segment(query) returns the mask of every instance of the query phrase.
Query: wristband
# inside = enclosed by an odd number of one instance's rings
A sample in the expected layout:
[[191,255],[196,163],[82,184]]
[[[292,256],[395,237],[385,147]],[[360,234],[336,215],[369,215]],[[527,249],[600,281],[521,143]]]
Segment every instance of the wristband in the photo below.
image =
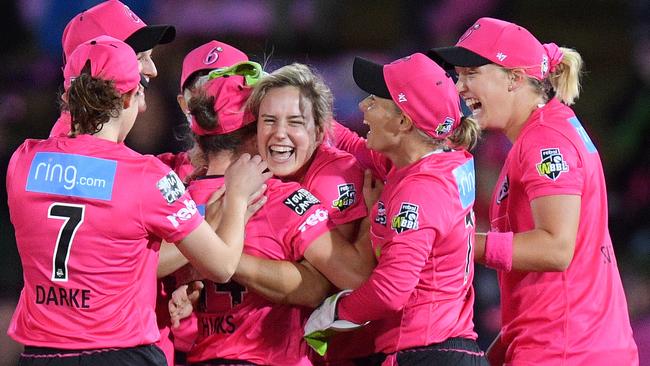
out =
[[513,232],[494,232],[492,231],[487,233],[485,248],[485,260],[486,266],[500,271],[509,272],[512,268],[513,244]]

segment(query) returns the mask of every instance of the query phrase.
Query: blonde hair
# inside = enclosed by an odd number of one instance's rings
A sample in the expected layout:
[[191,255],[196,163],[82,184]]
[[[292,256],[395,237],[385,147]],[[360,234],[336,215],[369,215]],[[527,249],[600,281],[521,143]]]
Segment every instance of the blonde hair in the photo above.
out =
[[561,63],[557,65],[555,71],[549,75],[548,79],[556,93],[557,98],[567,105],[572,105],[579,96],[581,88],[580,80],[583,73],[583,61],[581,56],[576,50],[568,48],[559,47],[563,54],[563,57]]
[[[583,60],[579,53],[573,49],[561,47],[559,48],[563,54],[562,60],[548,76],[542,81],[529,76],[526,77],[529,83],[538,93],[543,95],[546,101],[550,99],[554,96],[567,105],[572,105],[579,96],[581,88],[580,80],[583,73]],[[507,73],[512,74],[513,69],[501,68]]]
[[322,77],[312,70],[309,66],[298,63],[285,66],[264,77],[254,86],[253,91],[246,104],[246,108],[257,118],[259,115],[259,109],[262,101],[266,95],[271,89],[292,86],[299,89],[301,100],[301,109],[305,100],[309,100],[312,105],[312,112],[315,124],[317,128],[324,132],[330,129],[332,116],[333,96],[331,90],[325,83]]
[[481,130],[479,125],[476,120],[470,117],[465,117],[461,117],[461,122],[447,139],[449,140],[454,147],[461,147],[469,151],[473,149],[476,145],[480,137]]
[[[445,138],[441,139],[433,137],[414,125],[414,128],[422,141],[435,147],[448,146],[452,148],[462,148],[470,152],[477,144],[481,133],[481,129],[477,121],[470,117],[462,116],[459,124],[450,135]],[[407,115],[400,111],[403,116],[410,119]]]

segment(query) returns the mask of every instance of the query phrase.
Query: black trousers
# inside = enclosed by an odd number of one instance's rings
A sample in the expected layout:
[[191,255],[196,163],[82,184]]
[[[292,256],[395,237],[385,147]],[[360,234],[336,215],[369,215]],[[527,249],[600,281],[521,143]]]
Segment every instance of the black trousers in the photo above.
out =
[[146,345],[137,347],[125,348],[86,350],[68,350],[51,348],[26,346],[25,351],[21,354],[18,366],[132,366],[167,366],[167,362],[163,352],[156,345]]
[[[450,338],[442,342],[421,347],[415,347],[399,351],[395,354],[398,365],[403,366],[447,365],[452,366],[489,366],[484,354],[480,349],[474,340],[462,338]],[[385,360],[388,355],[384,354],[375,354],[361,359],[354,360],[355,366],[379,366]]]

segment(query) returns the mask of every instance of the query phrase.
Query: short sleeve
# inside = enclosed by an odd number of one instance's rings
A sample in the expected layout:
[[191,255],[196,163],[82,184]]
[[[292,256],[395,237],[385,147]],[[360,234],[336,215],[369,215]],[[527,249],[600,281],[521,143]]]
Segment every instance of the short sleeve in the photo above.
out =
[[169,242],[178,242],[198,227],[203,220],[198,211],[197,206],[186,190],[178,175],[153,158],[143,173],[143,179],[136,184],[140,187],[141,211],[141,216],[147,230]]
[[302,258],[306,250],[311,244],[316,239],[324,233],[332,230],[335,226],[329,217],[329,210],[309,191],[304,188],[299,188],[291,193],[284,199],[282,211],[278,211],[280,217],[273,218],[275,226],[281,225],[283,230],[279,229],[276,231],[284,232],[283,243],[290,245],[290,251],[294,254],[294,258]]
[[572,141],[557,131],[545,126],[539,126],[526,134],[523,138],[518,156],[519,160],[516,170],[520,168],[521,182],[530,201],[541,196],[558,195],[581,195],[585,176],[584,166],[578,150]]
[[352,156],[346,154],[322,165],[318,171],[317,176],[309,184],[309,189],[314,195],[320,199],[322,203],[328,210],[330,219],[334,224],[339,225],[351,222],[366,216],[367,212],[363,196],[363,186],[364,174],[361,168]]

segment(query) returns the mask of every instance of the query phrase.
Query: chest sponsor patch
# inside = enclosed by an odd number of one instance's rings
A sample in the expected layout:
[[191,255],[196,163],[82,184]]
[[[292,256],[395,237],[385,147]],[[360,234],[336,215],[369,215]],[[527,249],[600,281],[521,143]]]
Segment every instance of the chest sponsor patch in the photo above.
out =
[[386,226],[386,213],[385,206],[383,202],[384,201],[379,200],[377,203],[377,213],[374,222],[381,225]]
[[564,160],[559,148],[548,148],[540,150],[541,157],[541,161],[536,166],[538,172],[540,176],[545,176],[550,179],[555,181],[559,177],[561,173],[569,171],[568,164]]
[[500,189],[496,199],[496,204],[499,206],[503,199],[504,199],[508,196],[509,190],[509,180],[507,175],[506,175],[503,181]]
[[302,216],[313,206],[320,203],[320,202],[312,193],[305,189],[301,188],[293,193],[285,199],[284,204],[291,209],[298,215]]
[[26,185],[27,191],[62,195],[85,198],[97,199],[111,201],[117,165],[116,161],[74,154],[43,152],[37,152],[32,160]]
[[353,205],[356,199],[356,192],[355,187],[353,183],[345,183],[337,186],[339,195],[337,199],[332,202],[332,207],[336,208],[340,211],[342,211],[349,207]]
[[475,200],[475,195],[476,191],[475,182],[474,159],[470,159],[462,165],[454,169],[453,172],[457,185],[459,193],[459,198],[463,209],[464,209],[471,205]]
[[171,204],[181,197],[185,192],[185,188],[182,182],[175,172],[171,171],[169,173],[158,181],[156,185],[168,204]]
[[398,234],[411,229],[418,230],[418,214],[419,206],[408,202],[401,203],[399,214],[392,218],[391,224],[391,228],[395,230]]

